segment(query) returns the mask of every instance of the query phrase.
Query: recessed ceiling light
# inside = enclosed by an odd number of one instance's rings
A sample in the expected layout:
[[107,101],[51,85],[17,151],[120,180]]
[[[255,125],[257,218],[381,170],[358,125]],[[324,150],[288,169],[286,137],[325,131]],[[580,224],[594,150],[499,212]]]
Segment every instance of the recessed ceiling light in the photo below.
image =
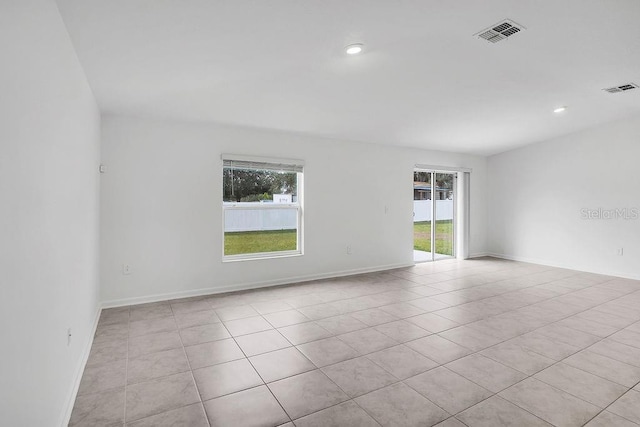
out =
[[566,111],[567,107],[566,106],[563,106],[559,107],[553,110],[554,113],[560,113]]
[[349,55],[356,55],[361,53],[363,49],[363,44],[358,43],[356,44],[352,44],[345,47],[345,52]]

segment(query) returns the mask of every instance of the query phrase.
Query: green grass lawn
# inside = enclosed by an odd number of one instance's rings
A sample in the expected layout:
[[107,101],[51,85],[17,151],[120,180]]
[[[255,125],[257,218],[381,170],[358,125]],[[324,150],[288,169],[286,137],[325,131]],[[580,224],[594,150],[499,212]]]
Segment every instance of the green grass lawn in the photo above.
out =
[[[225,232],[225,247],[224,251],[225,255],[248,254],[253,253],[287,251],[297,249],[297,234],[295,229],[291,230],[257,231],[241,232]],[[436,222],[436,254],[453,255],[452,233],[453,229],[453,224],[451,220],[442,220]],[[431,234],[431,222],[416,222],[414,225],[414,249],[423,251],[430,252]]]
[[225,232],[225,246],[224,251],[225,255],[247,254],[252,253],[269,252],[297,250],[297,231],[294,229],[292,230],[258,231],[240,232]]
[[[436,222],[436,240],[435,245],[436,253],[453,256],[453,244],[452,240],[453,232],[453,220],[440,220]],[[428,221],[424,222],[414,222],[414,249],[417,250],[429,252],[431,251],[431,222]]]

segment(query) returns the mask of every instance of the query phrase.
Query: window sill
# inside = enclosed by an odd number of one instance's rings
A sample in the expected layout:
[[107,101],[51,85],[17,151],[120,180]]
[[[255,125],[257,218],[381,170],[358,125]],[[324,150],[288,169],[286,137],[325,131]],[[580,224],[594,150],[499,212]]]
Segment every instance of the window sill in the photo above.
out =
[[222,262],[225,263],[245,261],[262,260],[297,257],[303,256],[303,253],[300,251],[289,251],[285,252],[258,253],[254,254],[243,254],[235,255],[223,256]]

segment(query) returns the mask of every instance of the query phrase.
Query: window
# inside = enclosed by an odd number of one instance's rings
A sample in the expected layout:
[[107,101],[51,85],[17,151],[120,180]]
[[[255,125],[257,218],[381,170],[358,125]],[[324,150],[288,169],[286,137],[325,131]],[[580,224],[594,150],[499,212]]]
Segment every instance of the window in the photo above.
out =
[[239,156],[223,155],[223,217],[224,227],[223,260],[227,261],[282,256],[298,255],[302,253],[302,196],[303,162],[295,160],[253,158]]

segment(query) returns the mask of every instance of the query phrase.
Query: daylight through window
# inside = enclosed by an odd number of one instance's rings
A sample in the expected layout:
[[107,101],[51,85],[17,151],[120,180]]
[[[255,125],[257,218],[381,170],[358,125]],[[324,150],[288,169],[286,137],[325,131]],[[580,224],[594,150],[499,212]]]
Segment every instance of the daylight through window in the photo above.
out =
[[302,187],[303,165],[301,161],[269,159],[264,161],[235,156],[223,156],[223,209],[224,231],[224,260],[250,259],[277,256],[296,255],[302,253],[302,235],[301,231],[302,219]]

